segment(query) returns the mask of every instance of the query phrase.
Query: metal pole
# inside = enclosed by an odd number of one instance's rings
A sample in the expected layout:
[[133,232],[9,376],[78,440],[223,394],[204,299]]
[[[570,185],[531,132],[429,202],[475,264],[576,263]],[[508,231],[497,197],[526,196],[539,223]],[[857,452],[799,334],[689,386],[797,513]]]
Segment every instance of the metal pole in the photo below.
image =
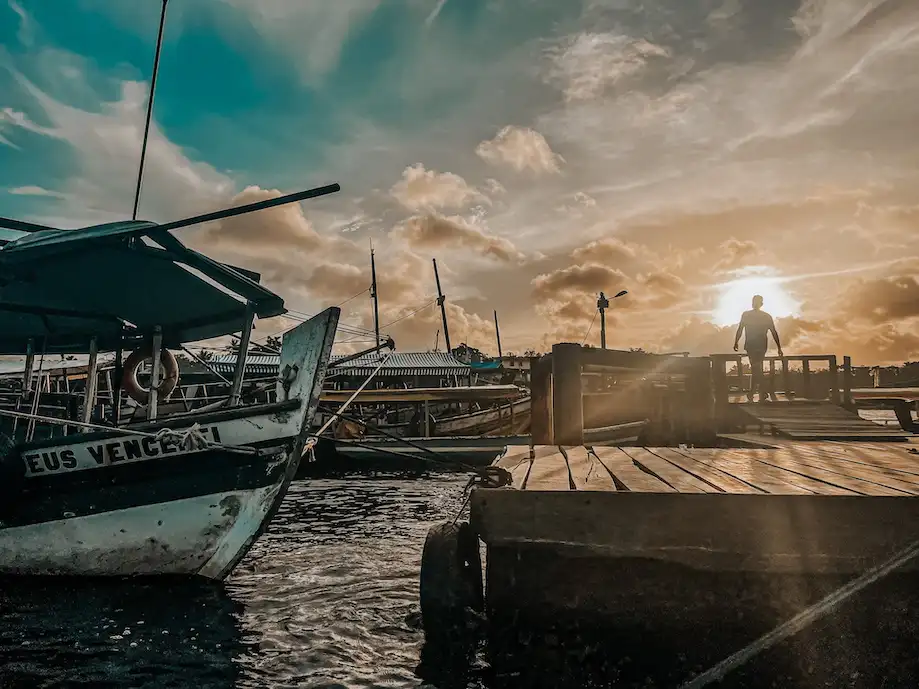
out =
[[498,351],[498,356],[500,360],[503,357],[500,336],[500,332],[498,322],[497,312],[495,309],[494,314],[495,327]]
[[162,7],[154,60],[150,91],[148,102],[139,168],[132,214],[132,219],[136,220],[138,211],[149,132],[152,116],[156,83],[158,72],[166,15],[167,0],[162,0]]
[[160,326],[156,326],[154,330],[152,345],[152,353],[151,376],[149,397],[147,415],[147,420],[153,420],[157,418],[158,408],[158,381],[161,364],[162,342],[162,330]]
[[609,306],[609,301],[605,296],[604,292],[600,292],[599,298],[597,304],[600,313],[601,325],[601,348],[606,350],[606,326],[605,311]]
[[376,338],[375,343],[379,345],[380,339],[379,312],[378,309],[378,300],[377,281],[375,267],[375,259],[373,249],[371,243],[371,267],[372,275],[371,296],[373,300],[373,311],[375,338]]
[[229,406],[237,406],[240,400],[249,345],[255,314],[253,307],[250,303],[247,308],[244,325],[241,334],[235,372],[231,388],[229,400]]
[[442,318],[446,349],[448,354],[452,352],[445,306],[445,297],[442,291],[436,261],[436,259],[432,259],[433,263],[438,296],[437,302],[440,307]]
[[97,338],[93,337],[90,341],[89,354],[89,360],[87,368],[87,374],[84,395],[84,405],[82,419],[83,423],[90,423],[96,394],[98,367],[97,369],[98,345]]

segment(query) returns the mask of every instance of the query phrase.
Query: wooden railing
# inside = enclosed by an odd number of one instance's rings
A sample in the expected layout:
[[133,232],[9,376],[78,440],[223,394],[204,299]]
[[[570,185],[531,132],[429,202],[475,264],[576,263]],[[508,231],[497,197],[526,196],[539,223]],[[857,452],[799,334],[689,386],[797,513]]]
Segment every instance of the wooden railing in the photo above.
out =
[[[814,355],[769,356],[764,359],[763,391],[776,396],[781,395],[787,400],[801,399],[816,400],[828,400],[837,404],[841,402],[845,406],[852,406],[851,382],[852,378],[851,357],[844,355],[841,375],[837,355],[822,354]],[[750,389],[745,386],[746,377],[753,375],[744,372],[743,364],[748,355],[740,353],[709,355],[712,362],[712,375],[716,409],[721,409],[731,403],[731,382],[735,381],[744,394]],[[789,368],[792,361],[801,363],[800,377]],[[826,373],[812,370],[812,364],[826,364]],[[826,385],[817,386],[814,382],[815,377],[826,378]],[[728,370],[728,363],[734,363],[736,370],[733,376]],[[799,377],[801,382],[800,391],[793,383],[793,379]],[[781,391],[776,383],[781,379]]]

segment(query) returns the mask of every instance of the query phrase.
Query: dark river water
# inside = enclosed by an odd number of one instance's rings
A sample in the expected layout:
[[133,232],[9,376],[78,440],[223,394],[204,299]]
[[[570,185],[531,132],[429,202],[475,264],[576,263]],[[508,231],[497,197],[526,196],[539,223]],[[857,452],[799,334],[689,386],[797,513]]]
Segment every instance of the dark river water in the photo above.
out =
[[0,581],[0,689],[51,687],[188,687],[196,689],[276,687],[418,687],[424,684],[415,674],[424,635],[417,626],[419,562],[426,532],[432,523],[453,518],[462,504],[463,476],[430,476],[423,478],[356,478],[295,482],[269,530],[225,583],[149,580],[144,582]]

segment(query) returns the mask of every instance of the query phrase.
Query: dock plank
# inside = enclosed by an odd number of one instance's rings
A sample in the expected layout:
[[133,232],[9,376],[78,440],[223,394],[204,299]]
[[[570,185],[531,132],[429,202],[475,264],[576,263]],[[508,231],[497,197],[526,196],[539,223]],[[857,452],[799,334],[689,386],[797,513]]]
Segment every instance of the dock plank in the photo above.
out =
[[716,454],[697,449],[684,452],[684,456],[703,465],[721,470],[739,480],[755,487],[766,493],[783,495],[792,494],[811,495],[817,492],[799,485],[793,474],[766,466],[749,457],[737,457],[729,455],[726,451],[719,448],[720,451]]
[[655,448],[654,451],[658,453],[668,461],[683,470],[714,486],[722,492],[736,494],[761,494],[769,492],[764,489],[748,484],[722,469],[699,462],[673,448]]
[[859,495],[859,492],[845,488],[822,477],[816,478],[796,470],[770,463],[770,459],[775,457],[776,450],[744,449],[745,450],[723,449],[718,461],[735,461],[750,468],[754,472],[759,471],[770,477],[790,484],[809,493],[829,495]]
[[830,484],[841,489],[863,495],[877,495],[902,496],[914,494],[909,491],[905,491],[853,475],[854,472],[839,469],[830,466],[831,460],[820,461],[815,459],[803,457],[792,448],[770,451],[766,457],[757,457],[758,461],[820,481]]
[[617,485],[623,485],[629,492],[673,493],[678,492],[675,488],[647,473],[634,464],[632,458],[619,447],[602,447],[593,447],[593,451]]
[[919,475],[913,476],[877,465],[857,462],[846,457],[838,447],[798,443],[788,445],[780,450],[803,464],[819,467],[829,472],[848,476],[909,494],[919,496]]
[[625,447],[621,449],[646,470],[652,472],[665,481],[680,493],[697,493],[720,492],[718,489],[682,468],[670,463],[659,454],[659,448]]
[[586,447],[577,447],[567,450],[569,470],[573,481],[577,490],[586,491],[616,491],[617,487],[611,477],[595,454],[591,453]]
[[526,481],[521,488],[525,490],[558,491],[573,490],[567,460],[558,448],[554,446],[554,452],[540,456],[533,460]]

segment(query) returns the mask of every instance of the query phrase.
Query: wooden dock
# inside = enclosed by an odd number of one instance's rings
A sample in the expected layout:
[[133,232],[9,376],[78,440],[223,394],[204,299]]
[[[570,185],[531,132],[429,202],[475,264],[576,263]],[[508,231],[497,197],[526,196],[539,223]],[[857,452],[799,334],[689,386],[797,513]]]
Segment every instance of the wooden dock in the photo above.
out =
[[[919,496],[919,442],[905,439],[903,443],[857,443],[831,442],[795,443],[783,440],[772,440],[771,447],[758,449],[739,448],[605,447],[546,447],[512,446],[495,463],[512,473],[514,489],[534,491],[609,491],[633,493],[812,495]],[[739,443],[764,444],[770,440],[750,434],[729,437]]]
[[757,426],[771,434],[799,440],[888,440],[893,441],[904,440],[913,435],[900,429],[893,429],[878,425],[861,417],[855,412],[828,401],[791,401],[764,403],[741,403],[732,405],[736,423],[740,425]]
[[[677,447],[513,446],[495,463],[511,473],[512,486],[473,490],[469,523],[488,548],[486,612],[489,620],[489,653],[495,667],[537,684],[545,676],[572,678],[570,686],[602,680],[619,686],[678,687],[895,556],[919,545],[919,443],[913,437],[894,442],[809,441],[749,433],[720,438],[738,447],[693,448]],[[919,667],[913,648],[919,641],[919,626],[908,611],[919,605],[919,558],[910,560],[791,638],[753,657],[717,687],[909,686]],[[838,684],[838,676],[860,680]]]

